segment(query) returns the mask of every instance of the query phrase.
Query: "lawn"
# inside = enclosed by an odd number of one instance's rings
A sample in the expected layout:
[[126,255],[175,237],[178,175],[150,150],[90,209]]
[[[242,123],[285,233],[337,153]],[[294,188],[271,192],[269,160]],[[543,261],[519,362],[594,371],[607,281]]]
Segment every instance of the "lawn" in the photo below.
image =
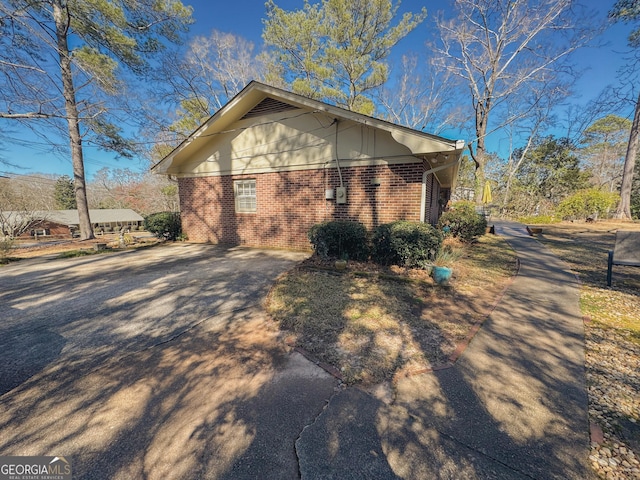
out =
[[[337,367],[346,383],[364,385],[392,379],[396,376],[428,370],[451,361],[450,357],[476,324],[483,321],[496,303],[516,271],[516,256],[503,239],[493,235],[487,235],[464,249],[464,253],[454,266],[454,277],[449,287],[436,286],[424,271],[380,268],[367,264],[351,263],[347,272],[342,274],[313,258],[281,277],[266,300],[266,308],[284,331],[290,344],[303,348],[320,360]],[[591,461],[595,471],[601,478],[640,479],[640,268],[614,266],[613,287],[606,287],[607,251],[613,248],[617,229],[640,230],[640,223],[618,223],[602,221],[594,224],[565,223],[540,226],[543,233],[535,237],[562,259],[581,281],[580,304],[585,322],[585,351],[590,423],[603,429],[604,441],[592,444]]]
[[394,375],[423,371],[446,364],[460,343],[466,339],[473,326],[483,321],[494,306],[502,292],[516,271],[516,255],[502,238],[488,234],[472,245],[455,245],[463,252],[455,264],[453,278],[449,286],[437,286],[424,271],[379,267],[372,264],[351,262],[346,273],[339,273],[314,257],[281,277],[266,300],[266,309],[288,334],[290,343],[302,348],[320,360],[336,367],[347,384],[370,384],[393,379]]
[[[90,240],[68,239],[53,241],[41,240],[39,244],[35,242],[31,241],[26,242],[19,240],[12,242],[4,253],[6,262],[13,261],[18,261],[22,259],[46,256],[50,258],[68,258],[107,253],[120,250],[118,238],[118,234],[106,234]],[[159,240],[144,232],[142,236],[126,234],[125,236],[126,249],[133,249],[144,248],[158,244]],[[95,249],[95,245],[99,243],[107,244],[108,249],[98,250]],[[2,259],[0,254],[0,264],[2,264]]]
[[593,443],[591,459],[594,469],[601,478],[640,479],[640,268],[614,266],[612,288],[606,287],[607,252],[613,248],[617,229],[640,231],[640,224],[604,222],[593,224],[573,224],[567,223],[542,226],[544,232],[537,238],[565,261],[581,280],[580,306],[585,319],[585,337],[586,375],[589,400],[589,416],[591,424],[601,428],[604,435],[603,443]]
[[600,328],[611,328],[618,329],[622,335],[628,335],[640,344],[640,267],[613,266],[613,288],[606,287],[607,259],[607,252],[613,248],[615,241],[615,233],[617,229],[634,230],[640,231],[640,224],[604,222],[594,224],[577,224],[569,223],[545,225],[542,234],[537,238],[561,258],[566,261],[582,282],[581,297],[581,311]]

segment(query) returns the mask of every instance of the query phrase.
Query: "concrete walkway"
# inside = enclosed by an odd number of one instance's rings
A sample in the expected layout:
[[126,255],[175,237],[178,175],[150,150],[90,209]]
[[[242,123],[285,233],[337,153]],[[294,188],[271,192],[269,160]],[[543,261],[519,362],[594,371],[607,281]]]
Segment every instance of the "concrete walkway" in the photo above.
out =
[[584,366],[584,328],[578,304],[579,293],[578,282],[565,264],[527,233],[523,224],[496,222],[496,233],[505,237],[517,253],[521,264],[519,273],[498,306],[492,313],[453,368],[400,380],[393,399],[377,398],[357,389],[348,389],[334,396],[315,423],[305,429],[296,444],[302,479],[587,479],[592,477],[587,462],[589,447],[589,431]]

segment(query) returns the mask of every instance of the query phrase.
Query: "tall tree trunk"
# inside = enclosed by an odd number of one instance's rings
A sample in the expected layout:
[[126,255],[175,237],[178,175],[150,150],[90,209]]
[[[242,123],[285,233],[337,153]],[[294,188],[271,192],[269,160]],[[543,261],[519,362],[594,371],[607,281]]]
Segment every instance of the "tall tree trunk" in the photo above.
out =
[[630,208],[631,202],[631,195],[635,163],[638,152],[638,146],[640,139],[640,93],[635,106],[634,119],[632,124],[629,141],[625,158],[624,168],[621,187],[621,200],[614,218],[623,219],[631,219],[631,212]]
[[480,103],[475,107],[476,111],[476,123],[475,127],[477,140],[477,144],[475,153],[469,148],[471,155],[476,167],[475,172],[475,204],[482,204],[483,191],[485,180],[485,167],[487,163],[485,137],[486,137],[488,114],[490,105],[488,99],[484,104]]
[[75,93],[71,63],[71,58],[68,45],[68,37],[70,16],[62,2],[56,1],[53,5],[53,14],[56,26],[56,32],[57,48],[60,59],[60,65],[61,75],[70,142],[73,170],[75,191],[81,236],[81,239],[92,239],[94,235],[89,215],[84,168],[82,141],[80,131],[80,122]]
[[509,172],[505,186],[503,199],[502,206],[502,211],[506,213],[508,203],[509,201],[510,190],[513,178],[515,174],[515,170]]

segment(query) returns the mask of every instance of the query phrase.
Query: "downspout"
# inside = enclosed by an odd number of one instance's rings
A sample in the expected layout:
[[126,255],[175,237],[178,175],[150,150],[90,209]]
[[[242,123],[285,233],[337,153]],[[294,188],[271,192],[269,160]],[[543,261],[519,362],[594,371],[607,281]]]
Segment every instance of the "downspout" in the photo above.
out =
[[339,160],[338,149],[338,138],[339,120],[335,117],[334,122],[336,126],[335,135],[335,158],[338,174],[339,175],[340,187],[344,187]]
[[[325,193],[329,187],[329,178],[328,167],[329,169],[332,162],[332,160],[326,160],[323,165],[323,171],[324,183]],[[329,203],[325,195],[325,209],[324,218],[327,222],[329,218]]]

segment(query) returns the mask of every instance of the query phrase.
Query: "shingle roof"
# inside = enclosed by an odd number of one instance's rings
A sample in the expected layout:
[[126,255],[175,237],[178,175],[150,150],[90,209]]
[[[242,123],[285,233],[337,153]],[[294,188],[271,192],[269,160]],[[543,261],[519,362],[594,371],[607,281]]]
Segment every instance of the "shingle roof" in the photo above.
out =
[[[90,209],[89,212],[91,223],[131,222],[144,221],[143,217],[138,214],[134,211],[130,209]],[[54,211],[46,212],[48,220],[67,225],[76,225],[79,223],[78,210],[56,210]]]
[[[130,209],[90,209],[89,213],[91,224],[102,223],[131,222],[141,222],[145,219],[134,211]],[[47,211],[29,212],[29,218],[41,219],[56,223],[63,225],[78,225],[79,221],[78,210],[53,210]],[[1,216],[8,220],[19,221],[22,217],[21,212],[15,211],[4,211]]]

